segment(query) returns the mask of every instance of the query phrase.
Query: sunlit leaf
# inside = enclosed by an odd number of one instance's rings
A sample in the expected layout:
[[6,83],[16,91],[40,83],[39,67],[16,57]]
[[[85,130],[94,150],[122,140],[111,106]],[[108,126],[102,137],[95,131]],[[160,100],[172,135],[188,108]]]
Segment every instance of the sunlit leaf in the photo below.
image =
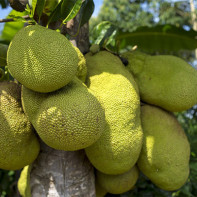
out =
[[[5,23],[4,30],[3,28],[1,39],[9,41],[11,41],[14,36],[20,29],[24,27],[24,22],[20,21],[12,21],[14,22],[9,22]],[[22,16],[26,15],[26,12],[18,12],[14,10],[13,9],[10,13],[10,15],[13,15],[21,17]],[[7,18],[11,18],[9,15]]]

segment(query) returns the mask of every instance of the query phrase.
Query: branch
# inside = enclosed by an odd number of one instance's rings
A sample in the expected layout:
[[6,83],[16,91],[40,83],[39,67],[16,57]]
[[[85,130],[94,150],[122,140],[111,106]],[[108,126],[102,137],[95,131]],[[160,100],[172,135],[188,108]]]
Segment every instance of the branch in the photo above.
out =
[[[13,22],[17,20],[13,18],[9,18],[7,19],[0,19],[0,23],[9,22]],[[24,16],[21,17],[26,20],[30,19],[29,15],[26,15]]]

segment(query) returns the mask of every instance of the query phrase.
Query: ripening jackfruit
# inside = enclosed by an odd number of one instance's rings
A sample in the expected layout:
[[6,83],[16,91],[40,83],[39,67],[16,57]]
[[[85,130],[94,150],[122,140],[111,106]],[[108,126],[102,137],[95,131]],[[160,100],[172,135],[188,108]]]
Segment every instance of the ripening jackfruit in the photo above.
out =
[[30,165],[26,166],[25,166],[21,172],[20,177],[17,184],[19,192],[22,197],[31,197],[31,193],[30,180],[30,174],[32,166]]
[[84,148],[91,145],[100,137],[105,125],[105,116],[104,111],[101,106],[99,102],[96,98],[80,80],[76,76],[75,79],[66,86],[61,89],[57,91],[46,94],[35,92],[23,86],[22,91],[22,95],[24,110],[28,114],[29,118],[36,130],[38,134],[45,143],[49,146],[55,149],[68,151],[72,151]]
[[106,174],[120,174],[125,172],[132,168],[136,162],[141,151],[143,135],[141,127],[140,116],[140,103],[137,86],[131,74],[127,71],[119,58],[106,51],[102,51],[92,56],[90,53],[85,56],[88,70],[88,85],[90,89],[94,91],[95,95],[100,99],[101,104],[105,110],[106,122],[106,126],[100,139],[91,146],[85,149],[87,155],[92,164],[100,171]]
[[152,56],[148,55],[138,52],[128,52],[122,55],[127,58],[129,63],[127,67],[129,71],[133,74],[139,88],[141,98],[144,102],[158,106],[170,111],[174,112],[187,110],[197,103],[197,94],[196,90],[197,82],[197,71],[190,65],[181,59],[177,57],[168,55],[162,55]]
[[190,146],[186,136],[183,130],[180,125],[176,119],[172,114],[157,107],[152,106],[148,105],[144,105],[141,109],[142,126],[144,134],[143,147],[138,162],[139,169],[156,185],[161,189],[169,191],[179,189],[186,181],[188,177],[189,173]]
[[36,137],[33,132],[33,128],[23,111],[21,103],[21,87],[13,82],[1,82],[0,85],[0,144],[0,168],[7,170],[16,170],[22,168],[27,165],[33,162],[36,158],[39,152],[40,148],[39,143]]
[[78,60],[79,58],[78,64],[76,76],[84,83],[85,83],[87,74],[87,71],[86,60],[84,56],[79,49],[80,48],[78,48],[74,46],[75,49],[78,55]]
[[77,54],[72,44],[68,41],[66,37],[59,33],[53,30],[48,29],[39,25],[31,25],[21,29],[15,36],[11,42],[9,46],[7,56],[7,60],[8,68],[14,78],[18,80],[22,84],[26,87],[32,90],[40,92],[51,92],[63,87],[71,81],[74,77],[76,73],[77,69],[78,59]]
[[128,171],[123,174],[115,175],[110,175],[104,174],[98,171],[97,172],[96,180],[99,182],[97,183],[108,192],[112,194],[120,194],[128,191],[132,189],[136,182],[139,176],[139,172],[136,166],[135,166]]

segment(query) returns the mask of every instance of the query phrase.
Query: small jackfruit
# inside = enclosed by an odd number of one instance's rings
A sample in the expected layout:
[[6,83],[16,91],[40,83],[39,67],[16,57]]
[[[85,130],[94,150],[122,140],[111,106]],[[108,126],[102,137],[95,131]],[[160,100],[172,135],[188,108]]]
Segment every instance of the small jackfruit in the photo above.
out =
[[132,189],[134,186],[139,176],[139,172],[136,166],[135,166],[128,171],[123,174],[115,175],[110,175],[104,174],[98,171],[97,170],[96,179],[98,183],[98,184],[108,192],[112,194],[120,194],[128,191]]
[[25,166],[21,172],[17,185],[19,192],[22,197],[31,197],[31,193],[30,180],[30,174],[32,166],[30,165],[26,166]]
[[79,49],[80,48],[78,48],[74,46],[75,49],[78,55],[78,60],[79,58],[78,64],[76,76],[84,83],[85,83],[87,74],[87,71],[86,60],[84,56]]
[[138,159],[142,145],[143,136],[140,119],[140,101],[136,84],[132,76],[125,68],[120,59],[116,56],[106,51],[102,51],[92,56],[90,53],[85,56],[88,70],[88,87],[95,92],[94,93],[105,110],[106,126],[100,139],[91,146],[85,149],[87,155],[92,165],[100,171],[106,174],[121,174],[132,168]]
[[16,170],[22,168],[27,165],[31,163],[37,158],[40,148],[39,143],[33,131],[33,128],[26,115],[24,114],[21,103],[21,87],[13,82],[1,82],[0,85],[0,144],[0,168],[7,170]]
[[156,185],[160,188],[164,190],[170,191],[179,189],[186,181],[188,177],[189,173],[190,146],[187,138],[183,130],[180,125],[176,119],[172,114],[157,107],[152,106],[148,105],[141,106],[141,112],[142,126],[144,134],[143,146],[138,162],[139,169]]
[[40,92],[51,92],[63,87],[71,81],[74,77],[77,71],[78,58],[75,49],[65,36],[53,30],[43,27],[39,25],[31,25],[19,30],[9,45],[7,56],[7,62],[8,68],[13,77],[26,87],[32,90]]
[[197,70],[183,60],[177,57],[168,55],[162,55],[152,56],[148,55],[138,52],[128,52],[122,55],[123,57],[127,58],[129,63],[127,67],[129,71],[133,74],[139,88],[140,94],[141,99],[145,102],[154,105],[159,106],[169,111],[175,112],[187,110],[197,103],[197,94],[196,90],[197,82]]
[[96,98],[92,93],[76,76],[68,85],[57,91],[45,94],[36,92],[22,86],[22,96],[23,106],[25,111],[36,130],[38,134],[45,143],[49,146],[55,149],[68,151],[72,151],[82,149],[93,144],[100,137],[105,125],[105,116],[104,111],[99,102]]

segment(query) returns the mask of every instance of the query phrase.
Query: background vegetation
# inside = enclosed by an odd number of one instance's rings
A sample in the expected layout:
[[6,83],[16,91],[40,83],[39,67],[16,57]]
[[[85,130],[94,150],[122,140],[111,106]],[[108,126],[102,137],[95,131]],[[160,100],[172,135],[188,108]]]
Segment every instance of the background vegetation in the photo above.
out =
[[[192,12],[191,7],[191,3],[194,1],[178,1],[156,0],[104,0],[98,16],[90,18],[90,39],[91,43],[99,44],[112,52],[121,53],[121,51],[134,49],[136,46],[141,50],[150,54],[171,54],[179,56],[187,61],[195,67],[197,63],[195,50],[197,46],[195,23],[197,25],[196,16],[197,12]],[[107,196],[136,197],[173,197],[177,196],[184,197],[197,197],[197,112],[197,106],[194,106],[193,108],[187,111],[175,114],[183,127],[187,135],[191,145],[190,175],[187,182],[180,190],[173,192],[166,192],[157,188],[141,174],[136,186],[133,190],[121,195],[113,195],[107,194]],[[16,193],[16,177],[18,177],[18,172],[0,170],[0,193],[1,197],[6,196],[13,197]],[[6,24],[0,38],[0,43],[8,43],[12,38],[16,31],[23,26],[21,22],[18,22],[13,25]],[[7,0],[0,0],[0,5],[4,8],[9,5]]]

